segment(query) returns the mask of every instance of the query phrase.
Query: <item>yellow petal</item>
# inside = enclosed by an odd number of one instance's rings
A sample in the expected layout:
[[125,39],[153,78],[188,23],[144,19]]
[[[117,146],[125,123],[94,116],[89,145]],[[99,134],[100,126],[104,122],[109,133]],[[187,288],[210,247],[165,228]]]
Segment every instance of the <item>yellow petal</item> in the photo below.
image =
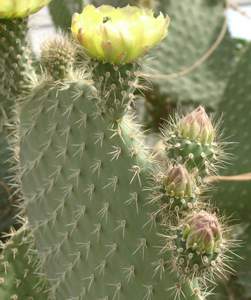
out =
[[129,63],[135,60],[157,44],[166,36],[169,23],[169,18],[165,17],[161,14],[155,18],[153,11],[149,9],[143,9],[129,5],[123,8],[117,8],[107,5],[103,5],[97,8],[92,5],[87,5],[83,10],[82,14],[73,16],[72,25],[72,31],[73,35],[81,44],[92,58],[115,64],[120,64]]
[[0,0],[0,18],[15,18],[24,17],[36,12],[44,6],[45,6],[52,0]]

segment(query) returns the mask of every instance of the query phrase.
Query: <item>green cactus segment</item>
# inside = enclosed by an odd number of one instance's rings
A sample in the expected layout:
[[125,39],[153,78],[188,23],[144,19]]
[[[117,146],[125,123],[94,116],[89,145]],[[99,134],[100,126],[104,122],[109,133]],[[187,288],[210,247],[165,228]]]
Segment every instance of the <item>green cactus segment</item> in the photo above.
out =
[[9,160],[12,155],[10,150],[9,139],[7,136],[10,132],[9,127],[5,126],[6,124],[10,124],[14,115],[13,110],[16,100],[26,88],[27,82],[26,83],[27,74],[32,75],[32,71],[29,60],[29,50],[27,47],[26,39],[27,27],[27,20],[25,19],[6,20],[0,19],[0,132],[1,174],[1,195],[0,232],[9,230],[9,226],[13,225],[16,220],[15,215],[17,211],[15,207],[16,202],[18,193],[14,192],[13,183],[10,179],[14,175],[12,171],[9,170],[12,165]]
[[27,47],[26,37],[27,29],[27,19],[4,20],[0,19],[0,79],[0,103],[1,113],[0,117],[2,126],[4,124],[6,119],[10,117],[11,113],[11,109],[14,103],[14,97],[20,97],[21,92],[26,88],[27,82],[27,74],[32,75],[32,70],[30,66],[30,53]]
[[127,64],[120,66],[114,66],[108,63],[100,63],[91,61],[91,69],[95,86],[97,88],[99,101],[98,108],[99,114],[107,114],[111,116],[114,120],[119,120],[123,115],[128,106],[132,103],[134,99],[134,95],[135,87],[137,83],[137,79],[135,79],[135,72],[137,68],[137,64]]
[[[231,141],[235,141],[233,145],[229,146],[233,159],[230,164],[226,167],[223,175],[236,175],[251,172],[251,148],[250,144],[251,136],[251,119],[246,115],[249,114],[251,103],[251,84],[249,79],[251,75],[251,68],[250,64],[251,54],[251,46],[249,48],[242,58],[226,89],[224,97],[220,106],[219,110],[224,113],[224,137],[231,137]],[[220,182],[217,194],[217,204],[223,205],[224,209],[231,213],[238,213],[238,219],[245,221],[250,222],[250,216],[251,212],[250,199],[251,188],[250,181],[233,181],[229,182]]]
[[53,0],[49,5],[49,10],[56,28],[61,29],[65,31],[70,31],[70,26],[72,18],[72,15],[77,12],[81,12],[85,2],[84,0],[74,0],[70,1],[66,0]]
[[28,235],[26,230],[20,229],[3,247],[0,257],[0,298],[4,300],[36,300],[49,299],[46,290],[46,285],[42,278],[34,274],[37,266],[37,261],[34,254],[31,250],[32,244],[32,240]]
[[155,223],[152,212],[153,207],[146,205],[147,191],[143,191],[146,181],[145,171],[149,168],[148,155],[142,144],[141,135],[128,115],[117,123],[111,124],[104,115],[100,117],[97,113],[96,99],[92,94],[92,88],[82,81],[74,83],[66,82],[61,86],[55,87],[45,83],[35,89],[33,94],[22,107],[21,120],[21,128],[22,142],[21,146],[22,186],[26,201],[28,216],[33,229],[44,271],[51,280],[51,290],[57,299],[151,299],[168,299],[167,287],[174,285],[176,280],[169,275],[166,261],[159,254],[159,241],[156,233],[161,231]]
[[17,195],[13,195],[13,190],[12,183],[10,179],[13,172],[10,171],[12,164],[10,163],[11,153],[5,134],[2,132],[0,132],[0,236],[2,232],[7,232],[10,227],[16,222],[16,218],[17,208],[15,207]]
[[[222,102],[220,106],[220,112],[224,112],[224,126],[225,130],[224,137],[231,137],[231,141],[236,142],[229,147],[233,158],[231,164],[226,167],[223,174],[229,176],[250,173],[251,169],[251,150],[250,146],[251,134],[251,120],[250,116],[251,98],[251,83],[249,79],[251,75],[251,67],[250,63],[251,57],[251,47],[244,53],[239,64],[228,85]],[[241,222],[240,228],[236,230],[237,238],[243,241],[244,246],[239,248],[237,252],[243,259],[238,263],[237,270],[243,277],[250,272],[251,257],[250,252],[251,242],[250,238],[251,234],[251,226],[250,222],[251,208],[250,202],[251,186],[250,181],[242,181],[223,181],[217,184],[214,196],[215,202],[217,206],[225,211],[228,215],[232,215],[234,219]]]
[[[149,62],[149,67],[145,68],[146,73],[153,74],[175,74],[191,68],[198,60],[202,58],[215,42],[219,36],[225,22],[224,15],[225,1],[194,0],[192,6],[189,0],[180,1],[172,0],[168,1],[164,0],[159,2],[158,10],[168,13],[171,19],[171,24],[168,38],[157,49],[152,52],[153,59]],[[238,59],[239,45],[242,45],[229,37],[231,36],[227,33],[217,49],[204,63],[200,64],[193,70],[187,74],[172,78],[157,78],[151,77],[155,84],[155,93],[160,94],[164,101],[163,106],[168,102],[189,103],[193,103],[202,104],[208,107],[215,108],[221,99],[223,93],[228,79]]]
[[212,160],[215,152],[213,148],[207,145],[204,145],[198,142],[194,142],[180,138],[174,135],[168,141],[169,148],[167,148],[169,158],[176,160],[178,157],[178,160],[186,164],[189,169],[197,168],[200,170],[205,170],[209,175],[210,171],[206,168],[210,166],[206,162]]

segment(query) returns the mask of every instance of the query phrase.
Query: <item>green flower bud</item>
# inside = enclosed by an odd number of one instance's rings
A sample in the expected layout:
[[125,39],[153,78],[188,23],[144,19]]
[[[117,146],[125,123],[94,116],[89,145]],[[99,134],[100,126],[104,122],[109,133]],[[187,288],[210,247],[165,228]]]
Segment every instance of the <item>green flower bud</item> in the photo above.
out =
[[111,6],[105,5],[96,8],[92,5],[87,5],[81,14],[74,14],[72,22],[72,31],[73,35],[80,43],[84,48],[88,55],[94,59],[104,62],[108,62],[114,64],[123,64],[133,62],[139,57],[143,55],[150,49],[159,43],[167,34],[167,30],[169,22],[169,18],[160,13],[156,18],[152,10],[129,6],[122,8],[115,8]]
[[189,114],[184,117],[178,122],[177,126],[181,136],[184,138],[191,140],[197,141],[203,144],[210,144],[214,141],[216,133],[211,121],[207,114],[202,106],[199,106],[199,107]]
[[25,17],[31,14],[36,12],[48,4],[51,0],[0,0],[0,18],[8,18],[8,19]]

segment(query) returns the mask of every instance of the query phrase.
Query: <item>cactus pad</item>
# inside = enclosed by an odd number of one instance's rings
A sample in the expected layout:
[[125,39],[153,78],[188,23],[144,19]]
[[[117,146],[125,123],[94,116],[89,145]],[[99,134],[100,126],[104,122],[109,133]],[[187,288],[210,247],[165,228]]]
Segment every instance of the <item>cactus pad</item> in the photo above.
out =
[[[224,120],[225,136],[230,137],[235,143],[229,147],[233,158],[230,165],[225,168],[223,175],[236,175],[250,173],[251,169],[251,148],[250,144],[251,138],[251,123],[250,119],[251,95],[251,84],[249,79],[251,75],[251,67],[250,63],[251,57],[251,47],[243,54],[235,73],[231,77],[222,102],[220,105],[220,112],[224,112]],[[238,250],[238,254],[242,256],[243,260],[238,265],[238,273],[240,273],[240,277],[238,280],[244,287],[247,286],[247,292],[249,288],[247,281],[242,279],[249,276],[251,260],[250,250],[251,242],[250,238],[251,232],[250,218],[251,210],[250,201],[251,185],[249,180],[231,181],[217,183],[217,191],[214,196],[216,205],[225,210],[228,214],[232,214],[233,218],[241,222],[241,226],[237,231],[237,239],[242,240],[244,245]]]
[[44,299],[49,300],[47,296],[45,282],[43,282],[42,277],[38,277],[35,273],[37,262],[36,258],[32,250],[32,241],[26,230],[22,228],[4,245],[0,258],[0,298],[4,300],[40,300]]
[[[224,26],[224,9],[225,1],[217,1],[199,0],[193,1],[193,5],[189,0],[179,1],[173,0],[169,1],[163,0],[158,7],[160,11],[168,13],[171,19],[171,23],[169,36],[152,54],[153,58],[149,64],[150,69],[146,67],[146,73],[153,74],[169,74],[178,73],[190,67],[202,57],[215,42]],[[154,92],[166,98],[170,102],[203,104],[204,106],[214,108],[220,100],[224,91],[228,78],[231,73],[237,58],[236,53],[239,43],[230,38],[228,31],[222,42],[215,52],[206,61],[184,76],[179,76],[175,78],[158,78],[150,77],[155,82],[155,88]]]
[[[80,81],[75,83],[65,82],[59,87],[45,83],[35,89],[34,94],[27,99],[22,109],[21,120],[21,128],[22,142],[21,146],[22,182],[29,218],[35,237],[44,271],[51,280],[51,292],[59,299],[75,298],[80,299],[105,299],[109,298],[114,299],[167,299],[168,295],[167,286],[172,286],[177,281],[167,273],[166,258],[159,256],[158,244],[161,243],[156,233],[162,231],[151,216],[153,207],[147,206],[147,191],[142,190],[147,184],[146,170],[151,170],[147,152],[143,146],[140,133],[128,115],[113,124],[104,115],[100,117],[97,110],[91,87]],[[193,294],[190,289],[189,296]]]

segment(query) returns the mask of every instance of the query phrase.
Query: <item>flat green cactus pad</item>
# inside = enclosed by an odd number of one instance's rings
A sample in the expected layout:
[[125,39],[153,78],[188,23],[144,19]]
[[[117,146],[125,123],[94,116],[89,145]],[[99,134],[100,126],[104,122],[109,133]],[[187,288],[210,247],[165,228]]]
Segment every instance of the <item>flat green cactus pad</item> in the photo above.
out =
[[[152,214],[153,206],[147,205],[149,192],[142,188],[148,186],[147,178],[144,172],[148,169],[147,150],[144,150],[138,129],[128,116],[112,126],[105,115],[99,116],[91,88],[81,81],[73,83],[67,82],[56,87],[45,83],[35,89],[33,95],[28,98],[22,109],[21,118],[21,133],[23,137],[21,148],[21,160],[23,172],[22,185],[26,201],[28,215],[43,264],[43,269],[51,281],[51,290],[58,299],[108,299],[121,300],[136,299],[143,300],[147,299],[164,300],[173,298],[169,289],[176,284],[175,274],[171,275],[169,269],[168,255],[159,255],[164,242],[156,233],[162,232]],[[197,298],[190,289],[187,293],[188,297]]]
[[[159,2],[158,9],[170,16],[171,22],[168,36],[156,50],[152,51],[149,66],[153,70],[146,68],[146,73],[163,74],[169,74],[178,73],[189,68],[203,56],[216,41],[225,25],[224,12],[225,1],[195,0],[192,4],[190,0],[177,1],[173,0],[168,1],[164,0]],[[226,85],[227,80],[237,59],[238,47],[243,45],[230,37],[227,31],[225,36],[219,47],[204,63],[200,64],[192,71],[185,75],[167,79],[165,78],[154,79],[155,88],[154,92],[165,98],[170,102],[202,104],[213,109],[220,100]]]
[[28,237],[26,230],[20,229],[4,246],[0,256],[0,299],[5,300],[48,300],[49,298],[46,292],[46,285],[42,282],[43,280],[34,274],[37,262],[32,251],[32,244],[31,237]]
[[[224,119],[223,125],[225,130],[224,136],[236,143],[229,146],[229,151],[233,157],[229,165],[226,166],[223,175],[237,175],[251,172],[251,79],[251,46],[247,51],[242,57],[236,71],[231,78],[224,95],[223,101],[221,102],[219,112],[223,113]],[[243,284],[250,292],[250,287],[248,283],[245,279],[246,275],[249,279],[250,284],[250,273],[251,257],[250,253],[251,241],[251,221],[250,217],[251,213],[250,197],[251,193],[251,180],[247,181],[228,181],[217,184],[214,198],[217,206],[233,218],[237,223],[241,223],[239,234],[236,238],[242,240],[242,246],[235,251],[244,258],[237,263],[237,270],[240,275],[238,282]]]

